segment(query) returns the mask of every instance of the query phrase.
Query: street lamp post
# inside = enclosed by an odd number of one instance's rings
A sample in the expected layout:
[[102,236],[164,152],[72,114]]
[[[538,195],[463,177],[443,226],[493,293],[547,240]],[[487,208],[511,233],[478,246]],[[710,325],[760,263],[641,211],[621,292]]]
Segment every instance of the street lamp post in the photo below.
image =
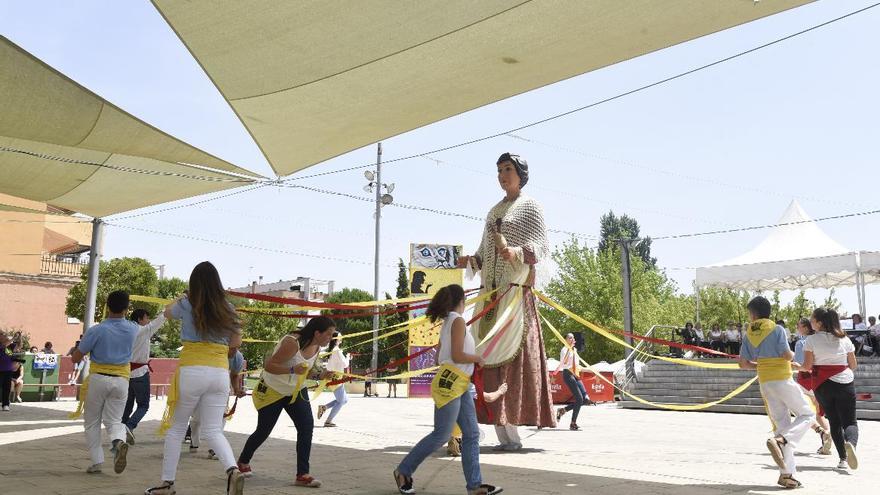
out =
[[[394,184],[385,184],[381,182],[382,145],[380,141],[377,147],[377,156],[376,171],[366,171],[364,175],[369,182],[363,189],[368,192],[375,192],[375,240],[374,263],[374,301],[380,300],[379,278],[380,238],[381,207],[393,203],[393,198],[390,193],[394,191]],[[374,370],[378,369],[378,352],[379,306],[376,306],[373,318],[373,338],[371,368]],[[383,193],[383,187],[387,192]]]

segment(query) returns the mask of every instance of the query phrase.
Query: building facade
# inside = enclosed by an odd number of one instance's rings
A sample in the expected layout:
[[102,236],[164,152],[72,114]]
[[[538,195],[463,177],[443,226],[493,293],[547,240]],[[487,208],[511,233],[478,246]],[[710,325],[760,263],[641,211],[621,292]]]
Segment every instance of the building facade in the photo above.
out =
[[0,194],[0,296],[0,330],[20,330],[29,334],[31,344],[41,349],[46,341],[51,341],[56,352],[63,354],[73,345],[83,330],[81,322],[67,317],[65,309],[68,290],[79,281],[86,263],[91,237],[91,224],[85,219],[69,216],[69,212],[52,209],[45,204]]

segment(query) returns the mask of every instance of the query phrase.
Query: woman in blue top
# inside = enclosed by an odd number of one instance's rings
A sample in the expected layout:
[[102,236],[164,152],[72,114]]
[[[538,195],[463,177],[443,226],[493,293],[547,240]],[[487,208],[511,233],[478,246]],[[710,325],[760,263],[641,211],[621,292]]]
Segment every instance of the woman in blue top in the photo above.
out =
[[175,381],[169,394],[169,405],[160,432],[171,423],[165,438],[162,477],[162,484],[144,491],[146,495],[172,495],[176,493],[174,485],[181,447],[190,417],[198,406],[202,437],[217,455],[227,473],[227,495],[239,495],[243,494],[244,478],[238,470],[232,449],[222,430],[222,423],[228,400],[230,387],[228,355],[228,347],[239,347],[241,343],[239,319],[233,306],[228,302],[217,269],[208,261],[197,264],[191,275],[187,294],[165,308],[165,318],[181,320],[181,338],[183,345]]

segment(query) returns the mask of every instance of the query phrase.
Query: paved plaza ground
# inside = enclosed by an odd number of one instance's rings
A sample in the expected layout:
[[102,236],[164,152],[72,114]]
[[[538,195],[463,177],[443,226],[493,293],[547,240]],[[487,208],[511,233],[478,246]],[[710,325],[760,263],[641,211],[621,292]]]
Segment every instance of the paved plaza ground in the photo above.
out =
[[[765,416],[727,414],[622,410],[611,404],[583,409],[580,422],[583,431],[522,429],[525,448],[521,453],[493,453],[494,431],[486,427],[480,455],[485,481],[502,485],[508,494],[631,494],[710,495],[781,492],[775,485],[777,471],[763,444],[770,426]],[[408,449],[431,428],[432,406],[431,400],[353,397],[337,418],[338,429],[316,427],[311,472],[326,484],[319,490],[293,487],[295,430],[287,417],[282,416],[272,436],[251,461],[256,475],[247,482],[245,494],[396,494],[391,472]],[[74,402],[15,404],[11,412],[0,413],[0,494],[138,494],[158,480],[162,454],[162,440],[154,435],[164,402],[156,401],[138,431],[137,444],[130,450],[128,469],[121,475],[115,475],[107,462],[104,474],[88,475],[82,423],[66,420],[66,413],[74,408]],[[880,470],[875,463],[880,457],[880,422],[861,422],[860,469],[851,473],[836,470],[836,458],[812,454],[819,445],[815,433],[807,436],[798,458],[803,470],[798,477],[806,486],[798,494],[847,494],[874,493],[880,483]],[[179,494],[223,494],[226,480],[218,463],[183,451],[177,482]],[[446,449],[427,461],[416,474],[416,488],[420,494],[465,494],[460,460],[444,457]],[[226,428],[237,455],[256,422],[256,413],[247,398]]]

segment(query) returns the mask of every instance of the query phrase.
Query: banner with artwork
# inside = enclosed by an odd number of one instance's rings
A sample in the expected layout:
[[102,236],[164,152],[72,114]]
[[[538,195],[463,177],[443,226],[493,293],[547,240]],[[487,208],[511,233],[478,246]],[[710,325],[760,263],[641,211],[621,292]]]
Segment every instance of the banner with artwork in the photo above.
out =
[[[410,290],[412,296],[424,295],[433,296],[440,288],[453,284],[463,285],[463,270],[455,268],[462,250],[461,246],[438,244],[411,244],[411,257],[409,270]],[[409,349],[411,354],[422,350],[427,347],[436,346],[439,340],[439,329],[437,325],[427,322],[414,328],[409,333]],[[409,397],[427,397],[431,395],[430,386],[435,373],[428,373],[409,379]],[[410,362],[410,371],[433,367],[436,362],[436,352],[431,351]],[[412,318],[424,315],[425,308],[410,312]]]

